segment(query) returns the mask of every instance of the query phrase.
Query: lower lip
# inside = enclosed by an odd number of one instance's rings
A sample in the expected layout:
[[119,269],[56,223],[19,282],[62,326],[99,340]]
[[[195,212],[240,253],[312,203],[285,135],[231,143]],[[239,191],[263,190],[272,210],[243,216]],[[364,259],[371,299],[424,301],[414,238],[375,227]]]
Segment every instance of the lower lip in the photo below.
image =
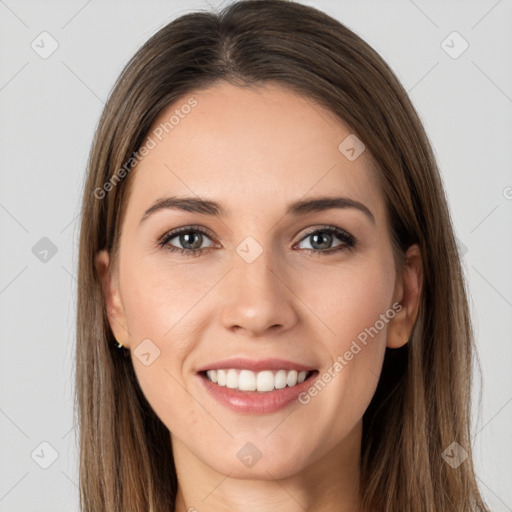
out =
[[228,408],[237,412],[256,414],[263,414],[276,412],[286,407],[297,400],[299,394],[307,390],[315,380],[319,373],[316,372],[303,382],[292,387],[287,387],[280,389],[267,392],[249,391],[242,391],[215,384],[202,374],[198,375],[208,393],[220,403]]

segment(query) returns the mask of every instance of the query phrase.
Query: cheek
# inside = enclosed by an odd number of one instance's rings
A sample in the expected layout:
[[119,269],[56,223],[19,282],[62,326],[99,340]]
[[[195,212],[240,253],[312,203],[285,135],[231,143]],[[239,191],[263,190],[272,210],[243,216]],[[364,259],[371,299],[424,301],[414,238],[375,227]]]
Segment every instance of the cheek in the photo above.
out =
[[[386,344],[386,335],[390,319],[395,315],[391,306],[395,282],[395,275],[392,258],[382,254],[371,262],[366,261],[363,265],[341,266],[338,272],[323,276],[317,275],[307,286],[309,292],[305,301],[318,307],[313,311],[322,321],[324,334],[317,337],[329,359],[314,388],[309,390],[308,396],[304,396],[304,403],[308,402],[312,416],[321,415],[332,420],[331,430],[333,442],[335,438],[345,434],[364,413],[374,394],[380,375]],[[304,297],[306,293],[305,287],[302,292]]]
[[205,284],[202,289],[193,279],[184,279],[184,274],[159,266],[132,261],[124,275],[123,302],[130,333],[132,363],[140,386],[151,407],[168,428],[173,430],[179,424],[185,424],[192,429],[201,420],[195,409],[190,407],[190,396],[183,387],[184,363],[199,337],[197,333],[201,326],[194,316],[194,306],[207,289]]
[[[189,329],[197,327],[197,320],[194,316],[194,310],[202,297],[211,289],[215,281],[185,265],[178,265],[168,262],[162,254],[156,259],[133,256],[126,258],[125,271],[123,277],[123,303],[131,336],[134,342],[145,337],[154,338],[162,343],[168,344],[170,340],[176,339],[178,333],[186,334]],[[177,339],[186,339],[180,334]]]
[[[392,259],[385,254],[370,259],[354,261],[353,263],[341,264],[335,269],[331,268],[326,272],[318,272],[300,280],[300,287],[294,290],[311,309],[320,322],[318,322],[324,342],[330,355],[334,357],[345,352],[349,347],[352,341],[357,339],[364,340],[370,329],[373,335],[372,339],[384,339],[388,324],[378,320],[390,310],[395,284],[395,274]],[[372,328],[377,324],[378,336]]]
[[[132,361],[140,386],[154,410],[162,418],[176,418],[175,411],[186,411],[191,398],[184,390],[182,386],[184,375],[188,370],[187,357],[193,350],[203,331],[208,318],[204,305],[207,301],[202,301],[215,283],[215,279],[204,278],[193,272],[187,266],[171,266],[163,259],[156,263],[132,256],[126,256],[124,270],[121,276],[123,285],[122,292],[124,309],[130,333]],[[198,419],[188,418],[192,423]],[[142,358],[147,352],[151,355]]]

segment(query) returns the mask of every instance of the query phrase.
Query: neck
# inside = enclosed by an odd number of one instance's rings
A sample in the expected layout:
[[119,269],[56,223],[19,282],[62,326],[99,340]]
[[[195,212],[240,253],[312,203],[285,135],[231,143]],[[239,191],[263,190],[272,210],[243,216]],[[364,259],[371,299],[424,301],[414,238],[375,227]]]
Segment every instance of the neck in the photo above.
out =
[[267,471],[264,477],[256,479],[236,478],[218,472],[191,453],[184,444],[172,437],[173,450],[178,479],[178,489],[175,508],[175,512],[240,512],[250,510],[256,512],[268,512],[278,510],[284,512],[356,512],[359,502],[360,455],[362,426],[361,421],[339,444],[306,467],[300,469],[283,478],[275,478]]

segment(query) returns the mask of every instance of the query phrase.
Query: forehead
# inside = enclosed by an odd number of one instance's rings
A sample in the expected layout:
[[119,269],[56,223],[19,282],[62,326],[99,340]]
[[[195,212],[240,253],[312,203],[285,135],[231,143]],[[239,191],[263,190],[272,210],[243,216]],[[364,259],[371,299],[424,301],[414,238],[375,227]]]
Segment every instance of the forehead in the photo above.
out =
[[286,204],[309,195],[343,195],[369,205],[376,217],[384,215],[384,203],[377,186],[377,180],[371,167],[372,159],[366,150],[356,160],[349,160],[339,145],[354,136],[349,127],[332,113],[312,100],[278,85],[267,85],[255,87],[240,87],[222,82],[206,89],[192,92],[184,96],[163,110],[148,133],[147,152],[133,172],[128,210],[140,213],[155,199],[167,195],[195,195],[205,199],[212,199],[226,205],[228,210],[242,210],[256,203],[268,207],[272,205]]

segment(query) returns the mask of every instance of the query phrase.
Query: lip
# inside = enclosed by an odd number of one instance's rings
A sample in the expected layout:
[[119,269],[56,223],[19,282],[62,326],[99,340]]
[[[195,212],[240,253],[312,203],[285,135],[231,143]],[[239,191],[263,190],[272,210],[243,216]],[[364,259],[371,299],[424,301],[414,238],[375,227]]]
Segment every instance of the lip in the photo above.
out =
[[234,358],[213,362],[197,369],[197,373],[209,370],[226,369],[246,369],[254,371],[254,372],[266,370],[278,370],[282,369],[286,370],[309,371],[315,370],[314,367],[304,365],[288,360],[274,358],[259,360],[254,360],[239,357],[241,358]]
[[[269,414],[281,410],[297,401],[299,395],[310,387],[314,382],[320,373],[317,370],[303,382],[294,386],[266,392],[252,391],[242,391],[225,387],[214,383],[207,378],[203,371],[197,375],[202,385],[206,392],[224,406],[235,412],[251,414]],[[282,366],[277,369],[284,369]]]

